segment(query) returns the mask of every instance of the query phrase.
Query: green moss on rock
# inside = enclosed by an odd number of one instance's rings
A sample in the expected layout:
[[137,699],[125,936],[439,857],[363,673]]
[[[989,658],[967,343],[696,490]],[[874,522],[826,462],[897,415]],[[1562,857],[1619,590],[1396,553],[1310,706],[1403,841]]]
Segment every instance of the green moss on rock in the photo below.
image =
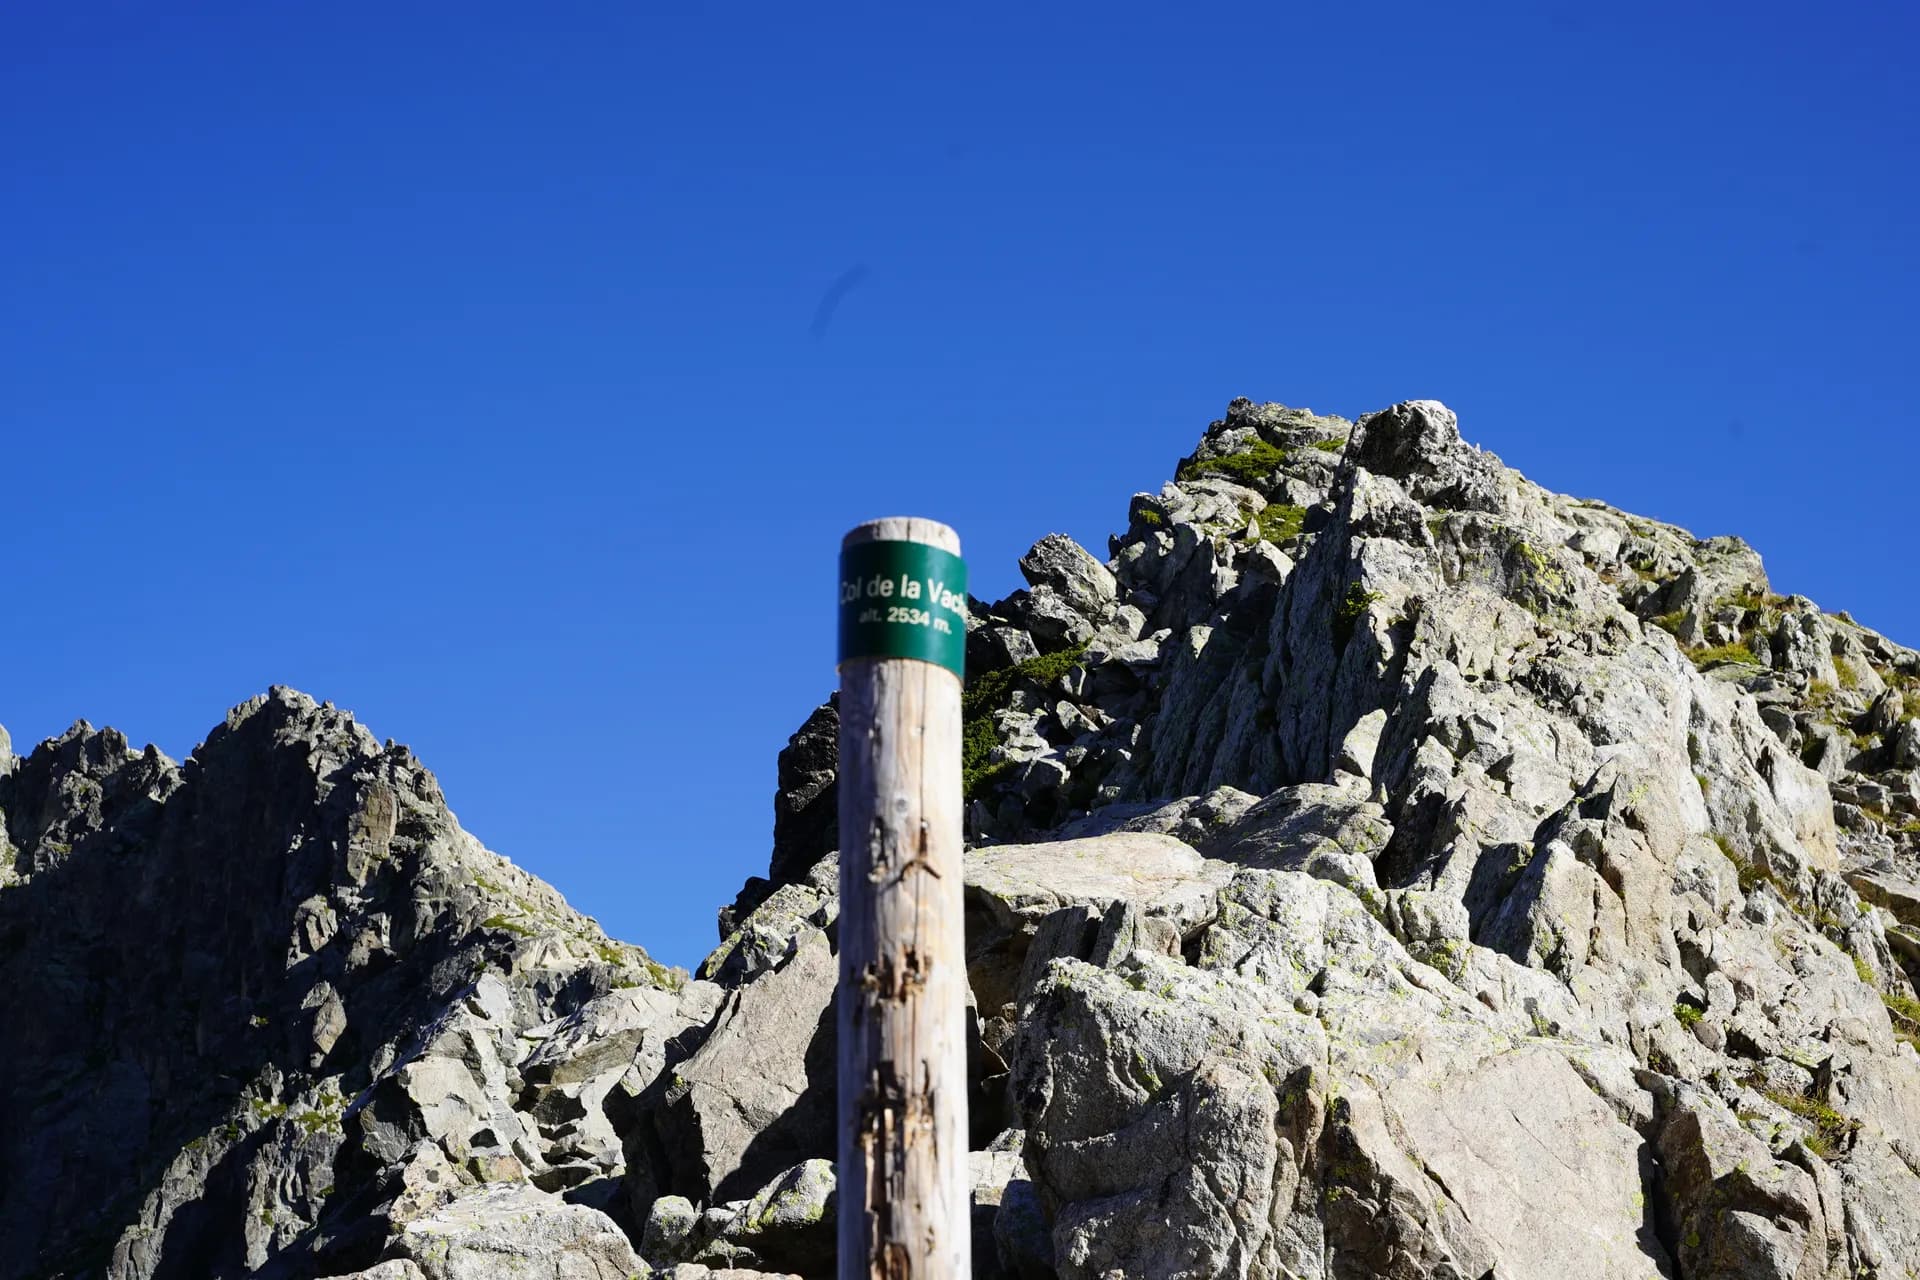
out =
[[1730,644],[1698,648],[1687,651],[1689,658],[1701,669],[1724,663],[1737,663],[1747,665],[1759,665],[1758,658],[1745,643],[1737,642]]
[[991,760],[992,752],[1000,745],[993,721],[994,714],[1010,705],[1013,693],[1023,681],[1048,687],[1079,663],[1088,646],[1080,645],[1026,659],[1008,668],[968,677],[962,700],[963,727],[962,758],[963,794],[969,799],[988,790],[1010,767],[1007,762]]
[[1356,582],[1349,585],[1345,594],[1334,611],[1333,630],[1337,646],[1343,648],[1350,640],[1359,619],[1371,605],[1382,598],[1381,593],[1364,589]]
[[1270,503],[1259,512],[1255,518],[1261,538],[1266,541],[1278,544],[1290,541],[1299,535],[1303,527],[1306,511],[1304,507],[1281,503]]
[[1256,440],[1248,449],[1231,454],[1188,462],[1179,469],[1176,479],[1184,481],[1215,475],[1239,484],[1254,486],[1269,476],[1283,464],[1288,455],[1288,451],[1263,440]]
[[531,937],[536,933],[534,929],[511,919],[502,914],[496,913],[486,918],[482,923],[482,927],[506,932],[521,937]]

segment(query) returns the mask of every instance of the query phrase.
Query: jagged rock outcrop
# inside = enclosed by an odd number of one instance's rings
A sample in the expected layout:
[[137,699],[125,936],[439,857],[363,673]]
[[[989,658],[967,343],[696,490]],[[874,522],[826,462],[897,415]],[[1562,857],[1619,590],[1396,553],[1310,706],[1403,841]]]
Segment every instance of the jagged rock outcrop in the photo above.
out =
[[406,1233],[466,1192],[501,1182],[592,1203],[615,1198],[624,1164],[599,1102],[619,1082],[684,1055],[670,1037],[703,1025],[717,999],[570,910],[554,890],[484,849],[456,825],[433,778],[404,747],[381,744],[343,712],[280,688],[235,709],[183,766],[81,723],[0,775],[7,883],[0,891],[0,1119],[0,1277],[320,1276],[378,1260],[390,1243],[434,1274],[473,1274],[468,1264],[413,1257]]
[[[1356,421],[1236,400],[1157,494],[1136,494],[1104,560],[1055,533],[1021,559],[1027,588],[973,608],[968,641],[966,897],[976,1274],[1025,1280],[1204,1277],[1826,1278],[1920,1275],[1920,654],[1770,586],[1753,550],[1540,489],[1465,441],[1443,405],[1415,400]],[[19,1048],[0,1058],[0,1277],[805,1275],[832,1273],[835,708],[823,704],[781,753],[773,857],[721,915],[722,943],[690,979],[617,942],[458,829],[425,769],[332,709],[280,689],[237,710],[184,767],[86,726],[0,766],[0,1018]]]
[[[1539,489],[1464,442],[1443,406],[1412,401],[1354,423],[1238,401],[1158,495],[1137,495],[1109,563],[1115,591],[1066,590],[1080,561],[1051,536],[1023,564],[1033,588],[977,610],[973,645],[971,834],[981,843],[1135,832],[1174,838],[1237,878],[1195,868],[1186,879],[1212,902],[1179,928],[1153,924],[1154,888],[1043,918],[1016,976],[971,961],[987,1041],[1008,1064],[1011,1099],[1058,1275],[1852,1275],[1920,1260],[1914,1209],[1917,1004],[1913,1001],[1920,788],[1907,748],[1920,712],[1920,655],[1770,587],[1753,551]],[[1367,923],[1347,951],[1330,919]]]

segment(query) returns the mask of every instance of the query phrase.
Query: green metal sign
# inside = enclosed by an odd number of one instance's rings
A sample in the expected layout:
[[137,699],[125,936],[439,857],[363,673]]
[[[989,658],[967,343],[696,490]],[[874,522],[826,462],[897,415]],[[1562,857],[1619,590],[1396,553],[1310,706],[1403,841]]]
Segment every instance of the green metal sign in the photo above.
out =
[[840,556],[838,661],[872,657],[917,659],[939,665],[963,677],[966,630],[967,574],[963,559],[937,547],[914,541],[871,541],[844,547]]

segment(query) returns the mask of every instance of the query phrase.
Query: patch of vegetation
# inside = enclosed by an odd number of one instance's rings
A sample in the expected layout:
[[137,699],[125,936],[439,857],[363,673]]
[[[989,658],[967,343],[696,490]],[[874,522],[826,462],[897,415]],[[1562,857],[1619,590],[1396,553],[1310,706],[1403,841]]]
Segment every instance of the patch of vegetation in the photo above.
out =
[[1857,975],[1863,983],[1869,986],[1878,986],[1873,969],[1864,958],[1857,954],[1850,953],[1850,957]]
[[643,963],[655,987],[665,991],[679,991],[685,986],[685,975],[648,957]]
[[1881,993],[1881,997],[1891,1016],[1898,1021],[1905,1023],[1913,1031],[1920,1032],[1920,1001],[1906,995]]
[[316,1108],[295,1112],[293,1119],[307,1137],[312,1137],[324,1132],[339,1130],[346,1103],[344,1098],[332,1092],[330,1088],[318,1095]]
[[1704,1015],[1704,1011],[1698,1007],[1683,1000],[1674,1002],[1673,1013],[1677,1021],[1685,1028],[1690,1030],[1699,1024]]
[[999,745],[990,716],[965,722],[963,730],[963,755],[962,766],[963,798],[970,800],[993,787],[1010,768],[1008,761],[991,761],[991,753]]
[[1703,669],[1716,664],[1729,662],[1747,665],[1759,665],[1758,658],[1744,642],[1737,642],[1718,646],[1694,648],[1688,651],[1688,656],[1697,667]]
[[1842,657],[1834,656],[1832,661],[1838,680],[1839,686],[1843,689],[1853,689],[1859,686],[1860,680],[1859,674],[1852,664]]
[[1814,911],[1812,921],[1815,927],[1844,948],[1844,942],[1848,927],[1837,914],[1825,908],[1819,908]]
[[1711,837],[1722,852],[1735,867],[1739,888],[1743,894],[1751,894],[1764,884],[1773,886],[1784,902],[1792,903],[1792,896],[1787,885],[1780,880],[1771,870],[1754,864],[1740,854],[1727,836],[1719,832],[1714,832]]
[[1335,453],[1342,451],[1347,443],[1346,439],[1342,437],[1331,437],[1314,442],[1310,447],[1321,451]]
[[1082,645],[1026,659],[1008,668],[976,676],[968,674],[962,701],[963,727],[962,759],[963,795],[969,799],[988,790],[1010,767],[1006,762],[993,762],[990,755],[999,745],[992,715],[1008,706],[1016,687],[1025,680],[1048,687],[1079,663],[1088,646]]
[[1333,619],[1333,631],[1337,647],[1344,648],[1350,640],[1359,619],[1371,605],[1382,598],[1381,593],[1363,589],[1358,582],[1349,585],[1344,596],[1335,609]]
[[1778,878],[1770,869],[1743,861],[1735,861],[1739,886],[1744,895],[1753,893],[1762,885],[1772,885],[1784,902],[1791,902],[1791,896],[1787,885]]
[[513,920],[502,914],[496,913],[486,918],[482,923],[482,927],[507,932],[520,937],[534,937],[535,929]]
[[1270,503],[1255,516],[1262,540],[1278,544],[1290,541],[1299,535],[1302,529],[1306,512],[1304,507],[1280,503]]
[[1914,675],[1895,669],[1890,669],[1882,672],[1885,683],[1900,694],[1904,716],[1908,718],[1920,719],[1920,675]]
[[1677,636],[1685,618],[1685,611],[1683,609],[1656,616],[1650,619],[1652,624],[1668,632]]
[[1726,598],[1724,602],[1748,611],[1758,611],[1764,609],[1767,603],[1765,595],[1748,587]]
[[1286,459],[1288,451],[1263,440],[1255,440],[1249,448],[1243,451],[1214,458],[1194,461],[1180,467],[1176,480],[1190,480],[1209,475],[1216,475],[1240,484],[1252,486],[1271,475]]
[[1746,1082],[1756,1092],[1805,1122],[1809,1129],[1806,1146],[1823,1159],[1831,1159],[1859,1127],[1859,1123],[1842,1114],[1826,1103],[1788,1090],[1772,1088],[1756,1077]]
[[1882,991],[1881,997],[1892,1021],[1895,1036],[1920,1051],[1920,1000],[1897,994],[1890,995]]
[[1135,516],[1143,524],[1153,528],[1158,528],[1166,522],[1160,511],[1147,507],[1141,507]]

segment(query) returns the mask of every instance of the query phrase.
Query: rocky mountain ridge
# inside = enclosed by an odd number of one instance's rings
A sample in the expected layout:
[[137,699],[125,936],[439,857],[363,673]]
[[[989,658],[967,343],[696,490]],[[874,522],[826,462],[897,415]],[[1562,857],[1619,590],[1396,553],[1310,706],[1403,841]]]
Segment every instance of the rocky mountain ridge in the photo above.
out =
[[[976,1275],[1023,1277],[1915,1277],[1920,1257],[1920,654],[1770,586],[1752,549],[1542,490],[1464,441],[1443,405],[1411,401],[1356,421],[1236,400],[1158,493],[1136,495],[1105,560],[1054,534],[1021,560],[1029,589],[971,608],[966,706]],[[84,724],[0,769],[0,1188],[0,1277],[427,1277],[831,1274],[835,709],[823,704],[782,751],[770,868],[721,913],[721,944],[693,976],[656,966],[458,829],[430,773],[332,707],[280,688],[235,710],[184,766]]]

